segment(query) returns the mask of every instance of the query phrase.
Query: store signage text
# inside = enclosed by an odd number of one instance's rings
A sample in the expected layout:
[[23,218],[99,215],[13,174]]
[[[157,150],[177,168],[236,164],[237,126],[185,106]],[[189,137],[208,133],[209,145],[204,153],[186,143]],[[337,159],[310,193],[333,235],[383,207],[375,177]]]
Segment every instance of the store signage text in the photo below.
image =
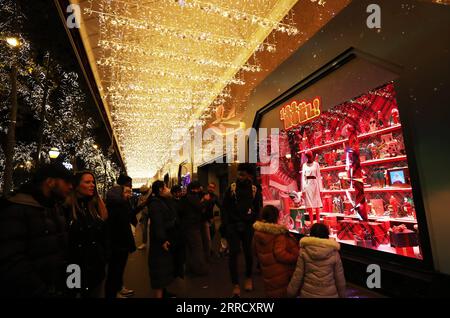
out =
[[319,116],[321,112],[321,100],[319,97],[315,97],[312,102],[300,101],[302,102],[293,101],[289,104],[282,107],[280,111],[280,119],[283,123],[285,130],[293,129],[292,128],[305,123]]

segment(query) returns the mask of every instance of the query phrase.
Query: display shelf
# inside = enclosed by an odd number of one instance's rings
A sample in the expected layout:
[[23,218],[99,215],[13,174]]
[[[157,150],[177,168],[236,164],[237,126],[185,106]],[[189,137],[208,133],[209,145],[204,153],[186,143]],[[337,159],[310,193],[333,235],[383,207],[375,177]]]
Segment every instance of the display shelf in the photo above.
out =
[[399,124],[397,125],[395,125],[385,128],[379,130],[358,135],[358,139],[363,139],[375,136],[380,134],[384,134],[396,131],[401,129],[401,125]]
[[[367,193],[386,193],[405,192],[412,192],[412,188],[410,187],[400,188],[402,187],[387,187],[385,188],[364,188],[364,192]],[[344,189],[340,190],[322,190],[321,193],[324,194],[343,194],[347,191]],[[348,192],[352,193],[356,190],[353,189]]]
[[[369,160],[361,162],[361,167],[363,167],[373,165],[383,164],[396,162],[408,160],[406,155],[402,155],[400,156],[392,157],[379,159]],[[346,165],[337,165],[335,166],[330,166],[321,168],[320,171],[323,172],[339,170],[344,170],[346,167]]]
[[[358,139],[363,139],[375,136],[380,134],[384,134],[402,129],[400,123],[399,125],[395,125],[375,131],[358,135]],[[343,139],[341,140],[328,143],[303,150],[296,152],[300,154],[309,151],[315,152],[326,148],[333,147],[348,141],[348,137],[347,139]]]
[[[415,220],[412,218],[393,218],[386,216],[387,217],[374,216],[370,216],[368,217],[369,221],[383,222],[390,221],[388,222],[399,223],[406,223],[417,224],[417,220]],[[358,217],[354,215],[347,215],[342,213],[322,212],[321,211],[321,216],[330,216],[337,217],[341,219],[348,218],[354,219],[358,220]],[[307,216],[305,213],[305,217]]]

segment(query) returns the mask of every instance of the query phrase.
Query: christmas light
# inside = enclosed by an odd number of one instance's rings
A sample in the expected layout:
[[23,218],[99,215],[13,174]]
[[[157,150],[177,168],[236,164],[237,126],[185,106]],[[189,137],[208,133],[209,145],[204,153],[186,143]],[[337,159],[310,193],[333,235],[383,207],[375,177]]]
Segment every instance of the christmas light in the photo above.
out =
[[[190,55],[180,55],[177,53],[169,51],[162,51],[153,49],[145,49],[140,47],[132,46],[125,44],[118,44],[113,41],[103,40],[99,42],[99,46],[108,49],[136,54],[140,54],[149,57],[156,57],[168,59],[176,61],[191,62],[199,65],[226,68],[234,67],[238,68],[241,67],[243,71],[256,72],[262,71],[261,70],[260,66],[247,64],[241,66],[230,62],[218,61],[211,59],[202,58],[189,56]],[[118,63],[124,63],[131,64],[123,60],[118,60],[111,57],[101,59],[96,63],[103,66],[114,66]],[[147,59],[141,59],[137,65],[142,66],[149,62]]]
[[195,0],[185,0],[183,6],[172,0],[163,0],[146,5],[134,0],[92,0],[84,3],[83,18],[95,17],[99,32],[91,44],[95,70],[101,95],[109,112],[113,130],[130,176],[139,178],[152,177],[151,173],[159,170],[183,144],[192,127],[204,125],[208,119],[214,116],[216,107],[225,103],[230,96],[231,86],[245,84],[241,76],[241,72],[261,72],[261,67],[255,62],[248,62],[256,51],[274,52],[277,46],[266,38],[273,30],[292,35],[298,34],[297,26],[281,22],[297,0],[252,2],[236,0],[232,2],[213,4]]

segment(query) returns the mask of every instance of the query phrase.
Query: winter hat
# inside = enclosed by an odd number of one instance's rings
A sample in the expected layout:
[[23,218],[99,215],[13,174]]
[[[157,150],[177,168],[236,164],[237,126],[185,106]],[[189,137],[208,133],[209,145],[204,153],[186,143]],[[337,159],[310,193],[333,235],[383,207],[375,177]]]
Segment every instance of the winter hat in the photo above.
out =
[[40,183],[47,179],[48,178],[55,178],[62,179],[68,181],[72,181],[73,176],[72,172],[60,163],[53,163],[49,164],[45,164],[39,167],[36,172],[33,179],[34,183]]

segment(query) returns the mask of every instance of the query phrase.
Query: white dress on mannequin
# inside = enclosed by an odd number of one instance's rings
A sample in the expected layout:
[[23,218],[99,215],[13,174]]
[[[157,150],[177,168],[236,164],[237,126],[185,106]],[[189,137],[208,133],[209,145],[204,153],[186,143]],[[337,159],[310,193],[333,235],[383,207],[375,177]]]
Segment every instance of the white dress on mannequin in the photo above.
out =
[[310,164],[306,162],[302,167],[302,191],[304,194],[305,204],[306,208],[319,208],[323,207],[321,197],[322,181],[320,171],[320,165],[315,161]]

